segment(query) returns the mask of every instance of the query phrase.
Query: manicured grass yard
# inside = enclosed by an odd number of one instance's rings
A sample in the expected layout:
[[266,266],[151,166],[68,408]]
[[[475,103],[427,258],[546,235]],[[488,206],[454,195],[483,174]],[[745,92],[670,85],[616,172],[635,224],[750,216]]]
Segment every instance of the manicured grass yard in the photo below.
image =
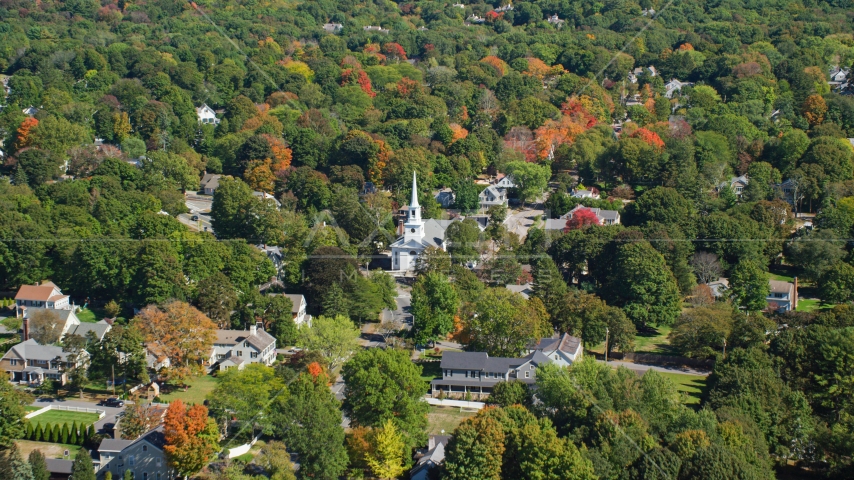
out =
[[673,373],[658,372],[662,375],[673,381],[676,385],[678,390],[687,394],[688,396],[685,403],[689,405],[699,405],[703,391],[706,387],[707,377],[703,376]]
[[796,311],[806,312],[810,312],[822,309],[828,309],[833,307],[833,305],[821,305],[820,299],[798,299],[798,305]]
[[[635,337],[635,347],[634,351],[640,353],[647,353],[663,355],[672,355],[676,354],[671,349],[667,337],[671,330],[670,326],[661,326],[656,328],[650,327],[648,331],[639,332]],[[600,354],[604,353],[604,342],[589,350]]]
[[36,411],[41,409],[43,407],[33,406],[25,406],[25,411],[29,413],[30,412]]
[[443,429],[446,435],[450,435],[457,426],[464,420],[472,416],[476,415],[476,412],[461,412],[459,408],[447,407],[430,406],[428,413],[428,435],[440,435]]
[[88,425],[98,421],[98,415],[93,413],[76,412],[59,410],[50,410],[31,418],[30,421],[34,423],[49,424],[62,424],[66,423],[70,425],[75,421],[79,424]]
[[186,391],[181,387],[172,384],[168,384],[170,390],[166,393],[160,395],[158,399],[162,402],[171,402],[179,398],[183,403],[194,404],[202,404],[209,393],[213,391],[217,384],[216,378],[210,375],[204,375],[186,381],[187,387]]
[[15,442],[22,457],[26,459],[31,451],[35,450],[39,450],[44,454],[46,458],[57,459],[63,459],[65,450],[69,450],[69,455],[66,459],[73,460],[78,451],[83,447],[80,446],[55,443],[37,442],[22,440],[16,440]]
[[793,282],[794,278],[794,277],[791,276],[778,274],[770,273],[768,277],[772,280],[789,282]]
[[76,313],[77,318],[79,319],[81,323],[97,323],[100,319],[91,309],[87,308],[83,309]]

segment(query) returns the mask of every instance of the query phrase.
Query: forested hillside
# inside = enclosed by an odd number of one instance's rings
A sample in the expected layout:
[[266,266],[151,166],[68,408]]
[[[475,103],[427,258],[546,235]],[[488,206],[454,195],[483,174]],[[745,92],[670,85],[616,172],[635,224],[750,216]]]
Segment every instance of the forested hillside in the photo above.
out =
[[[297,334],[286,308],[257,290],[277,275],[287,291],[304,293],[311,313],[375,322],[382,308],[395,308],[396,285],[388,273],[356,271],[383,256],[400,231],[394,215],[411,200],[414,171],[424,218],[440,219],[486,211],[477,197],[488,183],[511,175],[510,209],[489,209],[486,229],[469,219],[448,226],[446,252],[433,248],[419,258],[412,302],[417,317],[410,336],[421,343],[450,337],[472,350],[516,356],[528,342],[553,331],[579,336],[587,347],[632,352],[637,333],[670,326],[673,354],[717,361],[699,411],[686,407],[670,383],[654,375],[639,379],[590,362],[564,370],[545,368],[537,379],[540,402],[523,413],[516,406],[488,411],[462,425],[448,449],[444,478],[771,478],[782,471],[850,479],[854,449],[854,257],[851,246],[854,206],[854,3],[848,0],[706,0],[542,0],[514,2],[266,0],[0,0],[0,74],[6,94],[0,112],[0,292],[50,279],[75,299],[130,317],[134,309],[175,300],[191,302],[220,324],[242,329],[275,316],[289,327],[271,328],[281,345],[292,345]],[[801,307],[777,313],[773,280],[802,287]],[[506,306],[508,329],[497,333],[503,349],[490,344],[482,311]],[[314,478],[337,478],[344,470],[343,453],[332,467],[311,466]],[[614,212],[612,224],[589,212],[563,217],[578,204]],[[187,206],[198,197],[210,200],[210,226]],[[505,284],[533,283],[531,301],[506,292]],[[208,174],[222,174],[213,196],[202,195]],[[277,263],[257,246],[279,247]],[[532,450],[550,452],[542,458],[515,457]],[[454,200],[440,205],[435,192],[450,192]],[[725,294],[706,285],[727,278]],[[516,230],[525,211],[533,224]],[[480,465],[485,450],[493,462]]]

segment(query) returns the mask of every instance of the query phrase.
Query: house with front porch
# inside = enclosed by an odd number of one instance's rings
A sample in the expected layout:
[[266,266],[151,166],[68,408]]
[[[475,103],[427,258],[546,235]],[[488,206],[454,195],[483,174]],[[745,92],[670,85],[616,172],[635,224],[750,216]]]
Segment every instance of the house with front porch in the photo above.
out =
[[63,351],[62,347],[50,345],[40,345],[34,339],[30,339],[13,346],[0,360],[0,369],[8,373],[12,382],[34,386],[39,385],[47,379],[54,381],[61,385],[65,385],[69,380],[66,370],[78,366],[77,364],[70,364],[68,359],[69,353]]
[[480,208],[484,210],[496,205],[508,205],[508,197],[507,190],[493,185],[488,185],[479,195]]
[[63,294],[58,286],[48,280],[40,284],[30,285],[22,285],[15,296],[16,314],[21,315],[21,307],[34,307],[61,310],[69,310],[73,308],[70,302],[70,297]]
[[440,366],[442,370],[442,378],[433,380],[431,384],[431,394],[434,398],[440,395],[456,397],[463,397],[469,393],[472,399],[480,399],[488,397],[492,392],[494,386],[503,381],[520,381],[527,384],[533,384],[536,377],[536,367],[552,361],[540,351],[521,358],[491,357],[485,352],[452,352],[446,351],[443,355]]
[[213,368],[223,370],[235,367],[241,370],[249,363],[262,363],[268,366],[272,364],[276,357],[276,339],[257,325],[252,325],[249,330],[216,330],[217,336],[207,363]]

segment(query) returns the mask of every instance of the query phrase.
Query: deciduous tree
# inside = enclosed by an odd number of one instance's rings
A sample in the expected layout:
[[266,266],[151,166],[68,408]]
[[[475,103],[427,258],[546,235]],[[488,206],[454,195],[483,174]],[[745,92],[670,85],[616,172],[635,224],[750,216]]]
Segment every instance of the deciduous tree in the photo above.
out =
[[214,423],[208,416],[208,409],[202,405],[186,406],[179,398],[169,404],[164,421],[164,430],[165,444],[163,448],[169,464],[179,475],[188,476],[193,475],[203,468],[217,451],[218,432]]
[[143,309],[131,322],[143,335],[147,344],[156,345],[170,361],[172,368],[184,367],[198,373],[201,369],[201,362],[207,359],[216,337],[216,325],[206,316],[194,307],[184,302],[173,301],[160,308],[152,305]]
[[328,317],[322,315],[312,319],[312,326],[300,328],[297,345],[310,351],[318,351],[328,360],[330,370],[334,370],[349,358],[359,347],[358,339],[360,335],[360,331],[347,316],[337,315]]
[[469,347],[476,351],[486,351],[490,356],[503,357],[511,357],[519,355],[530,342],[551,334],[552,330],[542,302],[537,298],[527,301],[520,295],[503,287],[486,289],[464,313],[464,328],[471,339]]
[[453,319],[459,307],[459,299],[457,294],[446,275],[438,272],[432,272],[419,277],[412,291],[413,330],[416,343],[423,344],[444,338],[453,330]]

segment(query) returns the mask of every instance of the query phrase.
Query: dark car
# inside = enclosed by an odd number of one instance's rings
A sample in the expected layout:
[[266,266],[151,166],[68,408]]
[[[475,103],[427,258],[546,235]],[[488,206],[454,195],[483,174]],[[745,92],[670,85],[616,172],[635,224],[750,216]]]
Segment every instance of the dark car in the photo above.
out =
[[199,216],[197,215],[195,215],[191,217],[191,221],[199,221]]
[[120,408],[124,406],[124,402],[117,398],[108,398],[98,403],[99,406],[104,406],[109,407]]

